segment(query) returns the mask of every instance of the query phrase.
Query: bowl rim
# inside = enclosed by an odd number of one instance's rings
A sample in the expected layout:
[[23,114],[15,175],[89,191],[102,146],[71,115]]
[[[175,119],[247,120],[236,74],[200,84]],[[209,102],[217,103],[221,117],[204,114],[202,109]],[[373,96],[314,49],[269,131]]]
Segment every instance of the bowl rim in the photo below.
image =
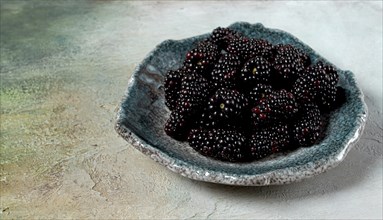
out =
[[[201,167],[192,165],[185,161],[179,164],[179,159],[170,156],[166,153],[157,148],[153,147],[144,140],[135,134],[123,124],[123,104],[129,96],[131,90],[135,84],[136,77],[145,63],[150,60],[157,49],[163,45],[172,42],[181,43],[191,38],[178,40],[166,40],[156,46],[137,66],[133,72],[124,95],[120,103],[116,118],[115,129],[119,135],[125,139],[129,143],[138,150],[147,155],[152,159],[166,167],[172,171],[188,178],[200,181],[230,185],[253,186],[278,185],[300,181],[315,176],[328,170],[335,167],[342,162],[349,152],[359,139],[364,129],[366,123],[368,112],[367,106],[364,100],[364,95],[357,82],[353,73],[349,71],[343,71],[350,76],[355,83],[356,88],[359,90],[359,98],[363,106],[361,111],[355,119],[358,123],[358,126],[353,127],[352,135],[344,146],[341,151],[336,154],[315,161],[311,161],[305,164],[292,167],[286,167],[258,174],[239,174],[229,173],[211,170],[207,167]],[[289,35],[297,42],[307,47],[316,55],[323,58],[310,47],[288,32],[279,29],[267,28],[266,29]],[[247,25],[265,28],[261,23],[252,24],[245,22],[237,22],[228,26],[239,25]],[[190,37],[192,38],[206,36],[207,34]]]

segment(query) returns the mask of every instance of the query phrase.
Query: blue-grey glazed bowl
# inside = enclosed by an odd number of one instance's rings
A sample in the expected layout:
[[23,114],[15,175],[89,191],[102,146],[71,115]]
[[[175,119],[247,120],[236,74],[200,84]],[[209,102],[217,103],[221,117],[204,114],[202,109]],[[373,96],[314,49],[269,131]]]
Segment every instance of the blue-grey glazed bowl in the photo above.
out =
[[[338,69],[340,79],[338,84],[345,89],[347,101],[339,108],[331,114],[324,139],[318,144],[308,148],[300,148],[291,152],[277,155],[258,161],[246,163],[232,163],[215,160],[201,155],[195,151],[185,142],[179,142],[171,138],[164,133],[163,127],[170,113],[169,109],[164,105],[164,95],[163,82],[165,73],[169,70],[179,68],[187,52],[194,46],[196,42],[208,37],[209,33],[198,36],[181,40],[167,40],[158,45],[139,65],[133,73],[126,92],[117,115],[116,129],[119,134],[136,148],[156,161],[175,172],[192,179],[223,184],[256,186],[267,185],[286,184],[316,175],[336,166],[344,159],[351,148],[357,141],[363,131],[367,115],[367,108],[361,91],[358,87],[352,72]],[[251,24],[243,22],[239,22],[228,26],[249,37],[266,39],[273,44],[291,44],[307,52],[314,64],[319,60],[330,63],[312,49],[289,33],[279,30],[266,28],[261,24]]]

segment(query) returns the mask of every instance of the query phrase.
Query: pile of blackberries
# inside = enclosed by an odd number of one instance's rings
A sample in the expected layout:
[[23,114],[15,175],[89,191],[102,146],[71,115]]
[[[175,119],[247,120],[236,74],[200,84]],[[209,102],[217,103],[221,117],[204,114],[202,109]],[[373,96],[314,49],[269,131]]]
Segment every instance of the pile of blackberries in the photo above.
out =
[[167,135],[179,141],[188,141],[189,145],[201,154],[220,160],[233,162],[257,160],[279,152],[284,152],[301,147],[307,147],[317,143],[323,131],[324,121],[322,115],[327,114],[337,106],[338,94],[338,75],[335,68],[320,62],[312,64],[308,55],[300,49],[288,44],[273,45],[266,40],[249,38],[231,29],[218,27],[211,34],[208,38],[200,42],[190,51],[186,55],[182,67],[167,72],[164,82],[165,94],[165,104],[171,111],[170,117],[167,121],[164,128]]

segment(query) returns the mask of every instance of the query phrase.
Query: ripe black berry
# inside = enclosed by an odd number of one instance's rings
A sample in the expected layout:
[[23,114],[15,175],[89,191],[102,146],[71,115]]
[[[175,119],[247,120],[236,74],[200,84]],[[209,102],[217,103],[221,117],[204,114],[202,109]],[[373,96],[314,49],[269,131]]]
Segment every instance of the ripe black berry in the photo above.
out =
[[204,105],[205,104],[210,93],[210,89],[208,81],[203,77],[196,73],[189,73],[182,78],[181,83],[181,88],[179,92],[179,96],[176,102],[176,110],[189,117],[193,116],[203,109]]
[[252,108],[252,118],[256,127],[267,124],[281,121],[285,121],[290,119],[296,114],[298,110],[298,106],[292,93],[285,90],[279,90],[273,92],[265,98],[260,100],[258,105]]
[[248,101],[243,94],[235,90],[226,89],[222,88],[222,89],[217,90],[215,94],[209,99],[208,103],[207,116],[215,120],[217,124],[234,123],[238,123],[243,117],[247,107],[248,107]]
[[258,83],[267,83],[270,79],[271,74],[271,70],[270,65],[267,60],[259,56],[252,58],[245,63],[240,72],[239,79],[241,84],[248,88],[252,88],[254,86]]
[[245,136],[238,132],[234,130],[214,129],[207,130],[197,129],[192,129],[192,130],[188,138],[188,141],[191,147],[203,155],[224,161],[236,162],[241,161],[245,159],[247,149]]
[[181,88],[181,80],[184,75],[184,73],[180,70],[172,70],[168,71],[165,77],[164,83],[165,97],[165,103],[167,107],[171,110],[175,110],[176,106],[176,103],[179,96],[179,92]]
[[304,103],[310,103],[314,102],[321,108],[319,109],[328,110],[332,108],[336,98],[337,89],[336,86],[338,79],[337,71],[333,67],[326,65],[322,63],[318,63],[317,65],[313,66],[307,68],[302,76],[298,78],[294,84],[293,88],[293,92],[299,102]]
[[295,144],[301,147],[307,147],[315,144],[319,137],[322,126],[321,117],[319,109],[315,104],[305,104],[300,107],[299,112],[299,116],[293,124],[292,129],[292,138]]
[[186,54],[186,58],[184,62],[183,69],[187,72],[196,72],[206,77],[206,78],[209,77],[209,73],[214,65],[215,60],[216,61],[220,54],[216,45],[208,41],[203,41],[205,42],[201,43],[195,48],[190,51]]
[[250,91],[248,95],[249,104],[252,106],[254,106],[258,105],[259,101],[264,98],[265,98],[272,93],[272,88],[270,85],[264,84],[256,84]]
[[274,47],[273,64],[274,69],[276,74],[276,81],[282,86],[286,86],[286,82],[289,84],[301,75],[304,69],[307,62],[308,56],[305,56],[305,54],[296,48],[291,45],[287,44],[288,45],[283,45],[279,44]]
[[232,40],[241,36],[241,34],[231,29],[227,28],[217,27],[219,28],[214,29],[211,35],[211,41],[215,43],[221,51],[222,50],[226,50],[229,42]]
[[233,88],[236,86],[237,74],[240,63],[238,56],[232,54],[226,53],[221,56],[221,57],[215,65],[211,73],[211,81],[214,88]]
[[253,159],[261,159],[268,156],[272,154],[286,151],[289,147],[290,142],[288,126],[287,124],[278,124],[276,125],[256,130],[251,136],[249,143],[250,157]]

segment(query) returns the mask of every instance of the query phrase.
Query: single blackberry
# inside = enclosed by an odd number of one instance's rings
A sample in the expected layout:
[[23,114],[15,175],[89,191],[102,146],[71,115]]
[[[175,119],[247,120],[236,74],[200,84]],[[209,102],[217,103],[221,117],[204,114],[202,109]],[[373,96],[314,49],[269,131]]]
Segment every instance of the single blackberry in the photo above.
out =
[[169,136],[175,139],[180,141],[184,141],[186,140],[192,125],[192,120],[185,114],[180,113],[182,112],[177,111],[173,111],[165,124],[164,129],[165,133]]
[[241,59],[243,61],[245,61],[253,57],[257,56],[261,56],[267,59],[272,56],[272,46],[268,41],[261,39],[250,39],[246,37],[239,37],[241,38],[236,38],[231,40],[226,50],[230,53],[238,55]]
[[220,160],[225,161],[236,162],[243,161],[245,158],[247,148],[246,143],[246,137],[239,132],[234,130],[214,129],[207,130],[199,129],[192,129],[188,138],[189,145],[194,149],[203,155]]
[[219,27],[213,30],[210,38],[212,42],[213,42],[217,45],[220,50],[226,50],[229,42],[233,39],[238,38],[242,35],[241,34],[231,29]]
[[236,38],[231,40],[228,45],[227,48],[227,50],[229,53],[237,55],[241,60],[241,61],[245,61],[246,60],[250,57],[253,52],[253,48],[251,44],[251,40],[249,38],[245,37],[239,37],[241,38]]
[[246,97],[241,93],[235,90],[226,89],[222,88],[217,90],[215,94],[209,99],[208,103],[208,107],[207,111],[208,117],[215,121],[219,125],[229,123],[240,123],[241,119],[246,116],[244,114],[248,106],[248,101]]
[[251,159],[256,159],[256,160],[264,158],[272,154],[276,153],[283,152],[289,149],[290,140],[288,126],[287,124],[278,124],[273,126],[264,128],[260,130],[256,130],[251,136],[249,140],[249,147],[250,155]]
[[320,62],[314,66],[308,67],[305,71],[303,75],[297,79],[293,86],[292,90],[298,101],[302,103],[309,103],[313,102],[317,103],[321,110],[331,110],[336,99],[337,88],[336,85],[338,81],[338,75],[335,69],[331,67]]
[[253,50],[255,51],[254,54],[256,56],[260,56],[268,60],[272,57],[272,54],[273,48],[272,44],[267,41],[268,40],[260,39],[252,39]]
[[270,85],[266,84],[256,84],[250,91],[248,95],[248,98],[250,106],[254,106],[258,104],[261,99],[265,98],[272,93],[272,88]]
[[305,104],[300,106],[299,112],[299,116],[296,120],[292,125],[292,139],[297,146],[303,147],[307,147],[315,144],[319,137],[322,126],[321,115],[318,106],[310,103],[311,104]]
[[217,88],[223,88],[221,87],[230,88],[234,88],[236,84],[237,73],[237,69],[240,64],[240,60],[239,60],[238,56],[232,54],[226,53],[221,56],[221,57],[215,65],[213,70],[211,73],[211,81],[214,87]]
[[165,103],[167,107],[171,110],[175,110],[176,106],[176,103],[179,96],[179,92],[181,88],[181,80],[184,75],[184,73],[180,70],[169,70],[165,76],[164,82],[165,98]]
[[252,58],[245,63],[240,72],[239,77],[240,84],[241,84],[247,88],[251,88],[255,86],[258,83],[267,83],[270,79],[271,74],[271,70],[270,65],[267,60],[259,56]]
[[273,91],[270,95],[265,98],[260,100],[258,105],[252,108],[252,117],[254,124],[257,128],[261,125],[283,121],[286,121],[292,118],[298,111],[298,105],[294,98],[293,94],[285,90],[276,90],[278,91]]
[[210,87],[208,81],[202,76],[194,72],[193,72],[184,76],[181,80],[181,87],[179,92],[179,96],[176,102],[176,110],[187,117],[193,116],[201,111],[206,103],[210,93]]
[[278,85],[283,87],[293,82],[301,75],[304,70],[305,66],[307,62],[308,56],[305,56],[304,53],[299,50],[291,45],[287,44],[288,45],[283,45],[279,44],[274,47],[273,63],[273,67],[276,75],[275,80],[278,84]]
[[214,65],[215,60],[216,61],[220,54],[216,45],[209,41],[203,41],[202,43],[198,44],[198,46],[190,51],[186,54],[186,58],[183,64],[183,69],[187,72],[196,72],[202,75],[207,78],[209,77],[209,73]]

